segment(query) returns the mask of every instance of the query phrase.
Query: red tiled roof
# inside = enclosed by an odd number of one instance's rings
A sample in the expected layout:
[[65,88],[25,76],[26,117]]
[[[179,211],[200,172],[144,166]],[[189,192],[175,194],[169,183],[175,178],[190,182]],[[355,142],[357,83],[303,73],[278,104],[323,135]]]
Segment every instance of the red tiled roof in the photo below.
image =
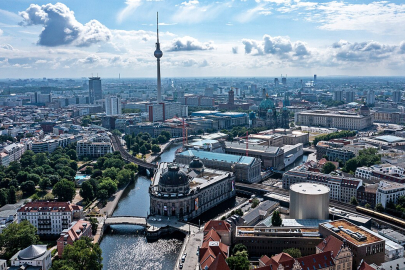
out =
[[357,270],[376,270],[368,264],[363,260],[362,261],[360,265]]
[[262,256],[259,260],[265,265],[269,265],[269,264],[271,260],[271,258],[270,258],[266,255]]
[[280,263],[281,264],[282,264],[285,270],[292,269],[294,264],[294,258],[290,255],[286,253],[282,252],[282,253],[276,255],[272,257],[269,266],[273,269],[277,269]]
[[[216,258],[211,264],[209,267],[209,270],[230,270],[230,269],[226,262],[225,257],[223,254],[219,254]],[[203,267],[202,269],[204,269]]]
[[215,220],[211,220],[205,224],[204,229],[204,233],[210,231],[208,230],[214,229],[218,232],[229,232],[231,228],[231,226],[228,222],[220,220],[221,221]]
[[320,253],[307,256],[296,259],[300,264],[303,270],[316,270],[320,269],[327,268],[334,266],[335,264],[333,260],[331,255],[331,251],[327,251],[327,252]]
[[[76,209],[76,205],[71,204],[67,202],[47,202],[43,201],[45,202],[29,202],[21,207],[17,212],[72,212],[74,206]],[[41,210],[39,210],[39,207],[41,207]],[[59,207],[61,207],[60,211]]]
[[332,235],[327,236],[322,242],[318,244],[317,248],[318,248],[323,252],[332,251],[332,257],[335,257],[339,252],[343,245],[343,241],[340,240]]
[[210,241],[221,241],[221,239],[217,232],[213,229],[211,229],[204,237],[204,238],[203,242]]
[[[201,269],[203,269],[207,266],[210,267],[210,266],[215,259],[216,258],[214,253],[213,252],[209,247],[205,252],[200,261],[201,267]],[[200,251],[201,253],[201,248]]]
[[255,270],[273,270],[271,267],[266,265],[266,266],[258,268],[255,268]]

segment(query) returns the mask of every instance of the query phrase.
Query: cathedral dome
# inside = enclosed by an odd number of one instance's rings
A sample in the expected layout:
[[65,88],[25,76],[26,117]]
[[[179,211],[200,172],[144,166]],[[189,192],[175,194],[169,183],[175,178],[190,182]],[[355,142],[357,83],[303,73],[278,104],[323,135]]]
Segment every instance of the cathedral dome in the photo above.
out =
[[204,164],[203,163],[200,159],[196,158],[195,158],[190,162],[189,167],[191,169],[202,169],[204,168]]
[[276,107],[274,105],[274,104],[273,100],[267,98],[265,99],[262,101],[261,100],[260,106],[259,104],[260,109],[268,109]]
[[159,185],[162,186],[170,186],[175,187],[185,185],[189,184],[188,183],[188,177],[182,170],[181,172],[179,168],[176,164],[172,164],[170,165],[169,165],[168,169],[169,170],[162,174],[162,175],[159,181]]

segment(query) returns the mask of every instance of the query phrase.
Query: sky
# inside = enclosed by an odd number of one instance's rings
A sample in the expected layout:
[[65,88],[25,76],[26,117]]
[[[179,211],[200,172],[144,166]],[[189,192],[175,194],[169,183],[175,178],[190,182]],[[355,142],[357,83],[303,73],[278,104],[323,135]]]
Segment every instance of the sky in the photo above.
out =
[[331,1],[325,0],[240,0],[220,1],[188,0],[182,1],[158,0],[71,0],[62,2],[36,0],[0,0],[0,78],[73,78],[97,75],[108,78],[119,77],[156,77],[156,59],[153,55],[156,41],[156,13],[159,12],[159,33],[162,52],[161,67],[162,77],[242,77],[307,76],[318,75],[318,77],[336,75],[361,76],[403,76],[405,69],[405,0],[374,1],[364,0]]

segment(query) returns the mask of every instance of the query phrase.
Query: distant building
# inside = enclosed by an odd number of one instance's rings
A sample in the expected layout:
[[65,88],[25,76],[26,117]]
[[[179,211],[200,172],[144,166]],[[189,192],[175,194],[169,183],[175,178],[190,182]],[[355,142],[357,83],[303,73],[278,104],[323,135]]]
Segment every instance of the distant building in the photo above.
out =
[[355,96],[354,91],[346,91],[345,94],[346,103],[349,103],[354,102]]
[[405,184],[396,183],[392,182],[384,181],[380,181],[377,191],[376,198],[376,202],[377,204],[381,203],[385,209],[385,206],[386,208],[388,202],[391,201],[396,204],[398,200],[399,197],[404,196],[405,196]]
[[343,91],[341,90],[335,90],[333,93],[333,100],[335,101],[339,101],[339,102],[343,100]]
[[174,117],[181,117],[188,116],[188,106],[181,105],[179,102],[175,102],[171,103],[155,103],[147,105],[147,111],[149,115],[149,121],[152,122],[162,122],[168,119],[170,119]]
[[111,140],[107,135],[102,135],[98,134],[98,135],[91,136],[78,141],[77,143],[76,150],[78,157],[86,156],[95,157],[100,157],[106,155],[104,154],[112,153],[113,151]]
[[117,96],[107,96],[105,99],[105,106],[106,114],[107,116],[116,115],[120,115],[122,112],[121,98]]
[[33,269],[47,270],[51,268],[52,264],[51,255],[51,250],[48,250],[46,245],[32,245],[17,252],[14,256],[10,258],[11,267],[20,267],[18,269]]
[[366,99],[367,105],[374,105],[375,103],[375,94],[374,90],[370,90],[367,92],[367,96]]
[[393,91],[392,99],[394,103],[395,101],[396,103],[401,102],[402,92],[400,90],[397,90]]
[[89,80],[89,100],[90,104],[94,104],[96,100],[98,100],[102,99],[102,94],[103,96],[102,90],[101,81],[100,77],[90,77]]

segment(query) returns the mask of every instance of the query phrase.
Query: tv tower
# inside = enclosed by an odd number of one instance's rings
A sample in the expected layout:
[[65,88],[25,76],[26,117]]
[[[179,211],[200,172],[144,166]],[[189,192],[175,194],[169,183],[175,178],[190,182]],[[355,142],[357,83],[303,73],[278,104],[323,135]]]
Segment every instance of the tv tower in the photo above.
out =
[[154,55],[157,59],[157,102],[160,103],[162,102],[161,93],[161,84],[160,65],[160,59],[163,55],[162,51],[160,49],[159,37],[158,26],[158,11],[157,14],[157,34],[156,51],[155,49]]

